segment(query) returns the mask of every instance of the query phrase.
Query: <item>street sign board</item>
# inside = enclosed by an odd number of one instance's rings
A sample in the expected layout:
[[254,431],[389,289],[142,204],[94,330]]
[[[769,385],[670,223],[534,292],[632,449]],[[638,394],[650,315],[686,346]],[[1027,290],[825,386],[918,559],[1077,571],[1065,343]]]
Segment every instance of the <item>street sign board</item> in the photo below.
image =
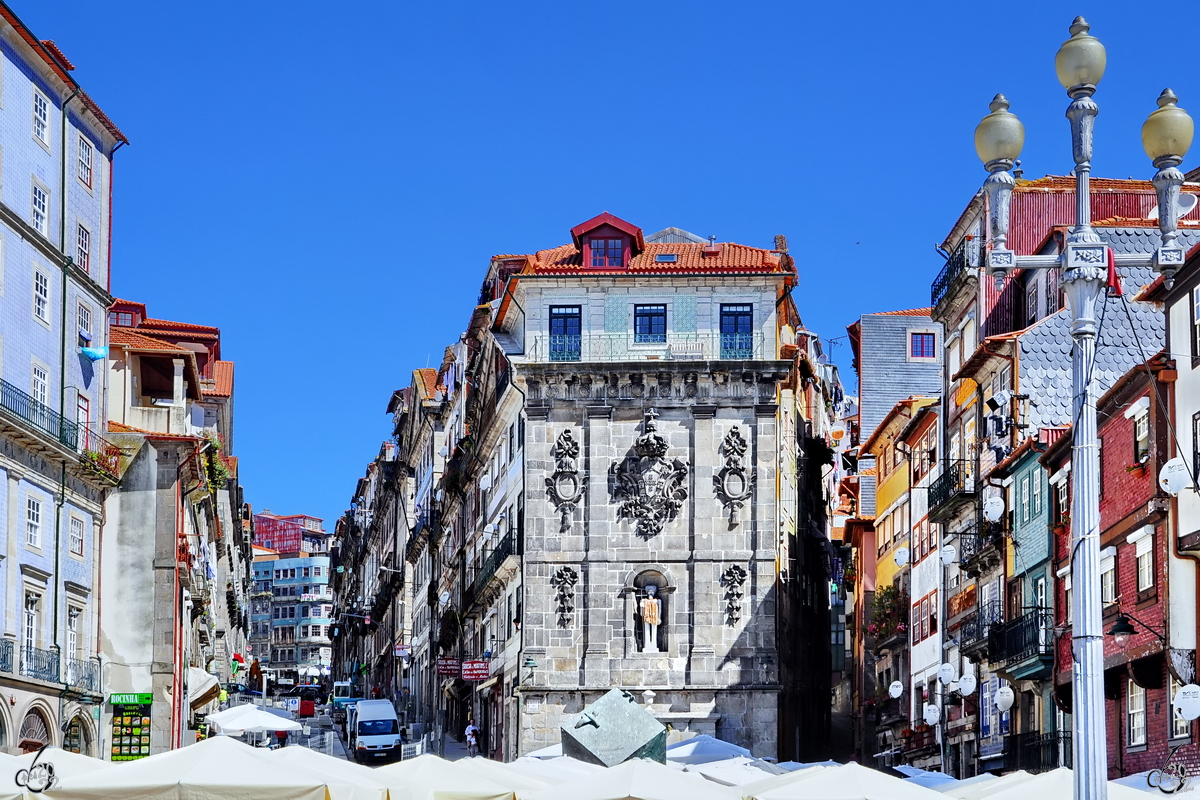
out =
[[437,661],[437,674],[440,676],[449,676],[454,677],[460,675],[460,663],[458,659],[452,658],[439,658]]
[[408,656],[409,652],[409,646],[404,644],[396,644],[394,647],[394,656],[397,658],[403,658]]
[[152,693],[112,693],[109,699],[111,704],[118,705],[139,705],[150,704],[154,701]]
[[469,660],[462,663],[462,679],[465,681],[481,681],[490,678],[490,666],[488,661],[484,660]]

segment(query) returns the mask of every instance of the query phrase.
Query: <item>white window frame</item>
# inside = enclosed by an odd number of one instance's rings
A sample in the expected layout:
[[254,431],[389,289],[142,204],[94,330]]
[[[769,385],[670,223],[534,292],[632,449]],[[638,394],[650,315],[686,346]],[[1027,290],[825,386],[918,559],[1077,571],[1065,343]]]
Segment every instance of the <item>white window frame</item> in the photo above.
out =
[[90,272],[91,266],[92,236],[91,230],[87,226],[77,222],[76,251],[76,265],[86,272]]
[[51,147],[50,100],[46,95],[34,86],[33,90],[31,131],[33,138],[47,148]]
[[34,317],[47,324],[50,322],[49,310],[50,304],[50,280],[48,274],[39,269],[34,268],[32,308]]
[[1169,682],[1169,738],[1174,739],[1190,738],[1191,732],[1191,721],[1177,715],[1174,699],[1178,691],[1182,686],[1173,675],[1168,672]]
[[69,515],[69,551],[72,555],[83,556],[86,538],[86,522],[81,518],[74,515]]
[[31,383],[30,385],[32,398],[44,406],[48,406],[49,378],[49,370],[44,365],[34,362],[31,367]]
[[1035,517],[1041,515],[1042,505],[1041,498],[1042,493],[1044,472],[1037,468],[1033,474],[1032,484],[1033,486],[1033,514]]
[[1147,591],[1155,586],[1155,562],[1153,550],[1154,536],[1150,534],[1139,539],[1135,545],[1135,550],[1137,581],[1137,588],[1139,592]]
[[1127,686],[1126,710],[1128,741],[1128,746],[1138,746],[1147,744],[1146,717],[1146,690],[1135,683],[1132,679],[1128,679]]
[[41,595],[37,592],[26,590],[24,598],[22,640],[22,649],[33,649],[38,647],[38,635]]
[[50,191],[36,180],[36,179],[31,182],[31,206],[30,225],[44,237],[49,238],[50,212]]
[[1101,579],[1100,583],[1102,606],[1110,606],[1116,602],[1117,587],[1116,562],[1115,555],[1101,557]]
[[44,521],[44,504],[42,499],[27,494],[26,501],[26,533],[25,540],[27,546],[42,549],[42,529]]
[[1022,521],[1026,523],[1030,521],[1031,517],[1031,484],[1029,476],[1026,476],[1021,479],[1021,505]]
[[[79,647],[80,643],[79,630],[79,622],[83,615],[83,610],[77,606],[69,605],[67,611],[66,636],[66,655],[68,659],[79,660]],[[74,665],[67,662],[70,667]]]
[[77,178],[83,185],[89,189],[93,188],[94,169],[93,168],[95,148],[87,138],[80,134],[78,138],[77,161]]

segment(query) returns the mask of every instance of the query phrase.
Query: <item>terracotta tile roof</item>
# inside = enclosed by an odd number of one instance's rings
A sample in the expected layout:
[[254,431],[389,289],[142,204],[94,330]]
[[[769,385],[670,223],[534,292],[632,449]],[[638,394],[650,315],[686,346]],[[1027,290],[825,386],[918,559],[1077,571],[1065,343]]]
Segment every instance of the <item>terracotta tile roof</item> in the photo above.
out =
[[858,473],[859,477],[872,476],[876,475],[877,471],[876,467],[870,467],[859,471]]
[[[689,274],[736,273],[790,274],[791,270],[783,266],[778,254],[768,250],[734,243],[719,243],[720,254],[704,257],[703,252],[708,245],[696,243],[646,243],[644,251],[634,256],[626,269],[596,269],[583,267],[580,250],[573,243],[546,250],[539,251],[530,257],[530,263],[524,270],[525,274],[586,274],[590,275],[637,274]],[[659,262],[655,260],[658,254],[674,254],[678,259],[674,262]]]
[[217,361],[214,365],[214,380],[206,383],[211,383],[212,388],[204,387],[203,394],[210,396],[231,397],[233,389],[234,362],[228,361]]
[[108,430],[112,433],[133,433],[148,434],[151,432],[115,421],[108,421]]
[[930,316],[932,311],[932,307],[925,307],[912,309],[898,310],[879,312],[875,312],[870,316],[887,316],[891,315],[898,316]]
[[141,334],[130,328],[113,327],[109,334],[109,344],[136,350],[158,352],[185,353],[193,356],[192,351],[184,347]]
[[[1019,191],[1050,190],[1057,190],[1074,191],[1076,187],[1076,179],[1072,176],[1047,175],[1033,180],[1018,180],[1015,189]],[[1092,177],[1090,181],[1090,188],[1092,192],[1103,191],[1143,191],[1151,193],[1156,192],[1150,180],[1116,179]]]
[[425,394],[429,397],[435,396],[439,387],[437,383],[438,371],[432,368],[424,368],[413,371],[420,380]]
[[[1093,223],[1093,227],[1117,227],[1158,228],[1158,220],[1116,216],[1102,220]],[[1200,227],[1200,219],[1179,219],[1178,224],[1182,227]]]
[[141,327],[160,329],[177,329],[202,332],[212,336],[219,336],[219,328],[212,326],[202,325],[147,317],[142,320]]

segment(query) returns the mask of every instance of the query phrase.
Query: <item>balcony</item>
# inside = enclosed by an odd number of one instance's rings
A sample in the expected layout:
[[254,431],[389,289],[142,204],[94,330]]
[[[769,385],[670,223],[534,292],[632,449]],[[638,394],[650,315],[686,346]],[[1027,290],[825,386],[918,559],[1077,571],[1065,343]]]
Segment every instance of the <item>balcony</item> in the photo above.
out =
[[92,468],[98,475],[114,483],[119,482],[120,476],[119,464],[121,452],[118,447],[101,436],[89,427],[83,426],[78,426],[78,439],[77,448],[81,454],[81,459],[85,466]]
[[976,652],[986,650],[989,644],[989,633],[993,625],[999,625],[1002,621],[1002,606],[997,600],[981,606],[964,620],[958,631],[959,647],[965,653]]
[[64,682],[77,691],[93,694],[100,694],[100,673],[99,662],[70,658],[65,660],[65,669]]
[[514,533],[510,532],[504,538],[484,559],[470,587],[470,596],[473,601],[479,600],[484,594],[485,590],[507,558],[516,554],[515,539]]
[[987,571],[1000,565],[1002,558],[1001,546],[1005,535],[1005,526],[995,523],[985,523],[980,528],[972,524],[964,531],[958,534],[961,569],[972,577],[977,577]]
[[932,521],[941,521],[949,517],[965,502],[974,498],[976,491],[976,481],[972,462],[968,460],[946,461],[941,473],[929,488],[929,516]]
[[0,672],[12,674],[14,671],[14,651],[15,649],[13,640],[10,639],[0,640]]
[[992,626],[989,631],[989,656],[993,663],[1002,664],[1014,679],[1041,679],[1049,676],[1053,658],[1053,613],[1040,609],[1025,614],[1011,621]]
[[530,337],[527,350],[528,359],[533,362],[618,362],[648,360],[742,360],[775,358],[774,349],[766,353],[762,331],[750,333],[726,334],[713,332],[703,333],[672,333],[664,334],[604,333],[580,335],[535,335]]
[[1007,766],[1014,770],[1022,770],[1033,773],[1048,771],[1062,767],[1072,768],[1072,738],[1069,730],[1049,733],[1035,732],[1010,735],[1006,743],[1006,750],[1009,756]]
[[932,728],[921,730],[914,730],[910,736],[904,738],[903,751],[907,753],[925,749],[937,747],[936,729]]
[[73,449],[77,447],[78,433],[77,425],[62,418],[58,413],[6,381],[0,380],[0,408],[16,416],[29,425],[61,444]]
[[935,307],[950,294],[951,290],[958,278],[966,273],[969,267],[966,249],[966,242],[964,241],[954,250],[931,286],[931,305]]
[[20,653],[20,675],[27,677],[50,682],[58,682],[60,658],[58,652],[29,647],[22,647]]
[[878,723],[881,725],[889,725],[906,719],[908,714],[908,705],[905,696],[898,698],[886,697],[878,703]]

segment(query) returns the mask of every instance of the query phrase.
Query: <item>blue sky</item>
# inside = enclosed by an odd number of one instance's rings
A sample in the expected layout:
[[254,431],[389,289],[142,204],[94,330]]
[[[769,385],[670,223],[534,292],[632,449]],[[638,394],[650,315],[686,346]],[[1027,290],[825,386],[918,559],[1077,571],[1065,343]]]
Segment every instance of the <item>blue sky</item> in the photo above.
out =
[[[441,351],[463,331],[490,255],[561,245],[572,226],[606,209],[652,232],[669,225],[765,248],[786,233],[801,274],[797,299],[808,328],[838,338],[859,313],[925,305],[941,260],[934,250],[985,176],[972,147],[972,132],[994,93],[1003,90],[1026,125],[1025,176],[1067,173],[1071,166],[1065,94],[1054,77],[1053,57],[1074,15],[1083,12],[1108,50],[1108,71],[1100,86],[1095,175],[1150,177],[1138,130],[1162,88],[1172,86],[1184,107],[1200,113],[1200,69],[1186,45],[1200,21],[1200,5],[1170,5],[1171,30],[1155,26],[1165,16],[1128,2],[890,3],[740,2],[426,2],[217,0],[201,3],[124,0],[102,6],[79,0],[8,0],[39,37],[53,39],[77,66],[75,75],[133,142],[117,154],[113,293],[147,303],[154,316],[221,326],[224,356],[237,362],[236,441],[248,500],[259,508],[337,518],[390,427],[384,413],[391,390],[408,384],[411,369],[439,363]],[[853,382],[845,340],[832,354]]]

